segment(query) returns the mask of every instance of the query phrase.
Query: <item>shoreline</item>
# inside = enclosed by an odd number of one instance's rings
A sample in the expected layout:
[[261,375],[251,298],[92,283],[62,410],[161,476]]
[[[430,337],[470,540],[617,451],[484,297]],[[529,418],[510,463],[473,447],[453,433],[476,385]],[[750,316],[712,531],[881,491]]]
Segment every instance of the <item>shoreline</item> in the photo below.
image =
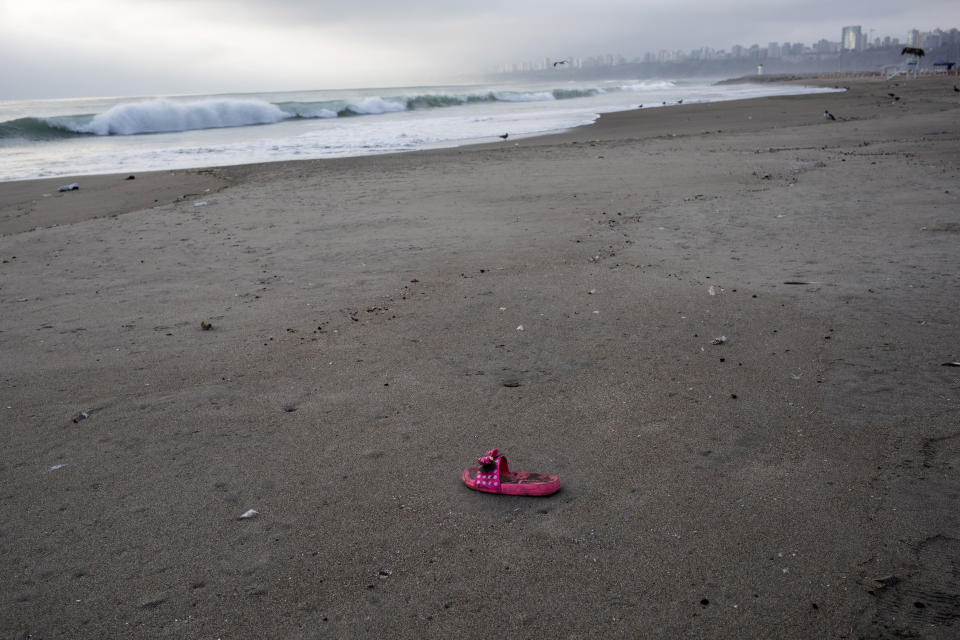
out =
[[[334,158],[325,158],[162,170],[97,174],[82,174],[0,181],[0,236],[38,228],[81,221],[94,217],[111,216],[219,191],[238,179],[263,171],[270,171],[274,165],[305,163],[347,161],[357,158],[404,155],[411,153],[439,153],[490,147],[494,148],[518,144],[564,142],[568,140],[590,141],[589,135],[576,132],[597,131],[603,135],[638,134],[644,136],[657,135],[657,130],[649,127],[681,127],[691,120],[691,114],[685,113],[680,117],[649,118],[651,125],[637,127],[637,121],[628,116],[614,117],[620,114],[633,114],[640,109],[600,114],[594,123],[563,131],[513,139],[508,143],[484,142],[404,152]],[[700,107],[727,102],[738,105],[756,100],[789,98],[798,96],[774,96],[767,98],[756,98],[690,105],[669,105],[666,109]],[[808,78],[784,84],[836,85],[823,79]],[[82,185],[76,192],[58,193],[58,187],[75,182]],[[62,212],[57,199],[70,198],[71,213]],[[98,203],[107,196],[115,206],[106,211],[100,210]],[[131,175],[141,180],[138,184],[119,184]],[[616,120],[618,124],[608,127],[605,120]]]
[[[487,636],[492,618],[505,636],[951,638],[960,622],[956,577],[960,554],[960,377],[946,363],[958,360],[956,240],[960,231],[960,102],[949,78],[849,83],[850,91],[604,114],[595,125],[513,142],[385,155],[272,163],[157,175],[115,176],[31,203],[28,181],[0,184],[0,285],[4,454],[0,458],[0,549],[9,577],[0,591],[0,633],[13,637],[428,637]],[[564,489],[549,498],[529,499],[474,493],[460,483],[460,471],[491,446],[507,454],[512,469],[559,474]]]

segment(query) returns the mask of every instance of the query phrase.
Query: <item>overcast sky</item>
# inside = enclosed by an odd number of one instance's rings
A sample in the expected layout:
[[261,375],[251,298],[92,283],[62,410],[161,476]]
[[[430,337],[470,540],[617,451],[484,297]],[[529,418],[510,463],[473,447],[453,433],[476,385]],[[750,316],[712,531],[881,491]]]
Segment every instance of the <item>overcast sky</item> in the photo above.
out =
[[417,0],[13,0],[0,0],[0,99],[146,95],[388,86],[469,81],[502,63],[619,53],[630,58],[661,49],[715,48],[776,42],[839,41],[843,25],[861,25],[867,34],[898,37],[903,42],[909,29],[960,28],[960,0],[734,0],[724,3],[707,0],[647,0]]

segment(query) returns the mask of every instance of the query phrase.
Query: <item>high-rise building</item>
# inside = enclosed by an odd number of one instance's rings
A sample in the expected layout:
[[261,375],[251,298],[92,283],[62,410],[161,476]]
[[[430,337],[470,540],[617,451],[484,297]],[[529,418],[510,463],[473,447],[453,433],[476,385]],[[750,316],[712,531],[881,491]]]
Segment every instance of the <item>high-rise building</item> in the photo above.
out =
[[841,51],[856,51],[862,49],[862,39],[861,28],[858,24],[857,26],[846,26],[842,28],[841,47]]
[[908,32],[907,37],[906,46],[913,47],[920,47],[920,33],[917,29],[913,29]]

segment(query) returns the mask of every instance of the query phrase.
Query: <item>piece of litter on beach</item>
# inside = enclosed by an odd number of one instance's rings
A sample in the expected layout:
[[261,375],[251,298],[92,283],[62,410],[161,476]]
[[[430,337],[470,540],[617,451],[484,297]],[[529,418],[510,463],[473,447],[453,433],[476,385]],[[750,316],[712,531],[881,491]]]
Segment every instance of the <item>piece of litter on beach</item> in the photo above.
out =
[[791,373],[791,378],[795,380],[797,380],[801,379],[802,375],[801,371],[797,373]]
[[506,307],[504,306],[502,306],[500,307],[499,308],[500,311],[505,311],[506,309]]
[[73,423],[78,423],[83,420],[87,419],[89,417],[89,413],[87,412],[80,412],[78,415],[73,418]]
[[249,519],[254,517],[258,515],[258,511],[254,510],[255,509],[251,509],[241,514],[238,519]]
[[388,579],[392,574],[392,570],[388,569],[380,569],[377,574],[379,579],[384,580]]
[[599,310],[595,310],[594,309],[593,314],[599,314],[600,312]]
[[710,296],[714,296],[716,295],[716,291],[714,286],[712,285],[708,287],[708,292]]
[[944,362],[942,366],[955,367],[960,367],[960,361],[952,361],[948,362]]
[[592,289],[587,293],[590,295],[592,295],[596,293],[596,289]]
[[518,325],[516,329],[518,331],[524,331],[525,329],[523,325],[521,324],[522,325]]
[[199,207],[207,205],[207,202],[205,201],[197,201],[193,203],[194,208],[195,207]]
[[726,342],[728,338],[724,335],[718,337],[711,341],[712,346],[713,345],[720,345]]
[[61,469],[69,465],[66,463],[62,463],[64,464],[59,464],[49,467],[48,471],[53,471]]
[[72,184],[62,186],[58,188],[58,192],[63,192],[77,190],[79,189],[79,183],[70,183]]

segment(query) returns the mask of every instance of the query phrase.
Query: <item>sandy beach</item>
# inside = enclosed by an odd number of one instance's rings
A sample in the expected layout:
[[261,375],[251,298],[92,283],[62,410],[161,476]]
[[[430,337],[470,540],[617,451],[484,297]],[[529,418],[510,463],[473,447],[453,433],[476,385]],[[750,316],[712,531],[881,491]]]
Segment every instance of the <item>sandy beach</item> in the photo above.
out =
[[[0,183],[0,412],[4,445],[0,460],[0,637],[7,638],[595,638],[956,638],[960,629],[960,370],[944,364],[960,360],[960,98],[954,77],[830,80],[849,91],[620,112],[562,134],[471,147],[358,158]],[[492,446],[506,454],[513,469],[559,474],[564,489],[547,499],[498,496],[467,490],[459,474]]]

